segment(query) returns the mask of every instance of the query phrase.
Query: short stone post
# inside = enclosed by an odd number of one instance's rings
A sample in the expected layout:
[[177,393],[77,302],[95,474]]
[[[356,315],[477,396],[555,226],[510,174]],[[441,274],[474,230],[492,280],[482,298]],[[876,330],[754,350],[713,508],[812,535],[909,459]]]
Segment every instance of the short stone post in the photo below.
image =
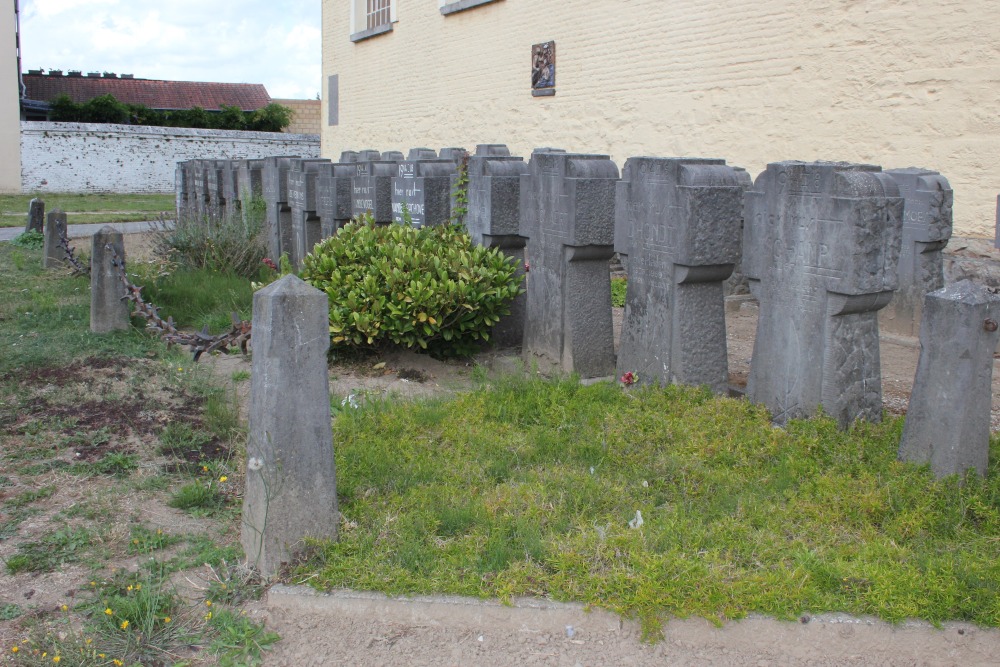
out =
[[993,352],[1000,337],[1000,297],[967,279],[926,295],[920,337],[921,351],[899,450],[899,459],[920,464],[929,463],[936,477],[963,473],[972,467],[981,475],[986,475],[990,440]]
[[123,235],[108,225],[92,237],[91,266],[91,299],[90,328],[93,333],[105,333],[129,328],[129,307],[124,284],[120,280],[118,270],[113,264],[113,256],[115,252],[124,263],[125,257]]
[[926,294],[944,287],[943,251],[952,233],[952,216],[953,192],[947,180],[938,172],[922,169],[909,168],[885,171],[896,182],[904,202],[902,241],[899,264],[899,287],[888,306],[879,313],[880,330],[911,337],[919,335],[922,305]]
[[47,214],[47,221],[44,232],[43,259],[43,268],[58,268],[64,265],[65,252],[60,245],[61,236],[66,233],[67,215],[58,208]]
[[640,382],[664,385],[672,383],[707,386],[719,394],[728,389],[727,349],[723,284],[740,258],[744,173],[717,159],[632,157],[626,162],[616,196],[616,232],[625,237],[614,242],[627,253],[629,274],[623,326],[616,373],[637,372]]
[[744,267],[752,291],[761,303],[747,394],[750,401],[766,405],[776,423],[814,415],[820,406],[844,428],[859,418],[874,421],[881,419],[882,403],[877,311],[888,303],[897,287],[903,204],[896,182],[877,166],[827,162],[807,163],[790,161],[769,164],[745,196]]
[[267,576],[277,573],[282,563],[288,563],[305,536],[331,540],[337,537],[339,519],[326,356],[329,345],[328,296],[293,275],[287,275],[253,295],[253,352],[247,452],[248,460],[241,535],[242,546],[249,562]]
[[28,217],[24,232],[35,231],[43,234],[44,212],[45,205],[43,200],[36,198],[32,198],[29,203],[29,210]]

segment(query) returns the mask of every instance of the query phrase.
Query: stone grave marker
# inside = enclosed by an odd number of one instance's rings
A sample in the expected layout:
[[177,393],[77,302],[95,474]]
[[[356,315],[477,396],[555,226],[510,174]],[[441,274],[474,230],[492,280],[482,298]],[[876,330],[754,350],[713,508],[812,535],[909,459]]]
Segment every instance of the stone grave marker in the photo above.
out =
[[406,159],[401,151],[387,151],[382,154],[380,159],[383,161],[396,162],[400,162]]
[[953,474],[962,475],[971,467],[982,477],[987,473],[991,418],[993,354],[1000,338],[1000,295],[967,279],[926,295],[920,332],[920,355],[899,450],[899,459],[920,464],[929,463],[937,478]]
[[814,415],[820,406],[844,428],[857,419],[880,420],[882,407],[877,311],[888,303],[896,287],[902,227],[903,202],[895,181],[876,166],[844,163],[775,162],[767,166],[745,197],[744,269],[761,306],[747,392],[749,400],[767,406],[776,424]]
[[175,217],[179,218],[187,213],[189,205],[189,201],[190,185],[188,181],[187,174],[186,161],[178,161],[175,166]]
[[613,253],[615,185],[619,176],[617,167],[609,156],[534,151],[527,172],[521,179],[521,235],[527,237],[530,266],[523,351],[529,366],[538,360],[566,372],[575,372],[584,378],[610,376],[615,369],[610,283],[608,261]]
[[[527,239],[520,235],[520,177],[528,173],[528,166],[521,157],[511,157],[505,145],[502,154],[497,145],[477,146],[476,154],[468,159],[467,172],[468,211],[465,217],[465,226],[475,244],[498,249],[518,265],[518,276],[524,276],[524,250]],[[524,334],[524,321],[527,298],[526,293],[513,298],[510,307],[510,314],[504,317],[493,327],[492,339],[495,346],[506,347],[521,345]]]
[[[451,178],[459,167],[453,160],[436,158],[417,158],[398,163],[397,175],[392,181],[391,203],[394,223],[405,224],[407,212],[412,226],[418,228],[427,225],[441,225],[449,222],[451,211]],[[426,149],[413,149],[411,156],[417,151]]]
[[288,174],[288,198],[291,214],[293,237],[293,252],[290,258],[293,267],[300,269],[303,259],[322,238],[321,220],[317,212],[316,180],[319,165],[331,163],[326,159],[298,159],[292,161]]
[[355,173],[352,179],[352,217],[363,215],[370,212],[377,224],[387,224],[393,221],[392,208],[392,180],[397,175],[398,161],[380,159],[376,160],[358,162],[355,166]]
[[666,385],[673,383],[709,387],[718,394],[728,390],[728,368],[723,283],[730,275],[741,254],[741,227],[745,177],[720,159],[635,157],[627,159],[616,191],[616,243],[628,256],[628,280],[625,310],[617,363],[617,375],[634,372],[641,383]]
[[254,293],[253,306],[254,355],[252,360],[246,481],[240,542],[249,561],[266,577],[277,573],[303,545],[303,538],[336,539],[339,518],[326,356],[329,345],[329,309],[327,295],[291,274]]
[[225,215],[226,206],[226,202],[223,191],[224,183],[225,160],[208,160],[206,166],[206,181],[208,190],[207,211],[210,216],[214,218],[220,218]]
[[944,287],[943,251],[952,233],[952,216],[953,192],[947,180],[937,172],[923,169],[909,168],[886,171],[896,182],[904,202],[902,240],[899,264],[899,287],[888,306],[878,314],[881,330],[907,336],[919,335],[922,306],[925,295]]
[[32,198],[29,202],[29,210],[24,232],[35,231],[43,234],[44,221],[45,215],[44,211],[45,205],[43,200],[38,198]]
[[129,328],[129,304],[126,290],[112,261],[115,252],[124,263],[125,257],[123,235],[110,226],[105,226],[92,237],[91,266],[91,291],[90,328],[92,333],[105,333]]
[[63,266],[66,255],[60,243],[62,237],[67,231],[67,215],[57,207],[48,214],[44,231],[43,252],[43,268],[57,268]]
[[380,151],[369,149],[364,150],[358,151],[357,162],[367,162],[382,160]]
[[342,162],[320,166],[316,181],[317,211],[320,218],[323,238],[329,237],[351,220],[353,210],[352,205],[352,179],[355,174],[357,161],[344,162],[342,153]]
[[276,261],[283,254],[287,254],[290,259],[294,251],[294,240],[291,221],[291,208],[288,202],[287,185],[287,174],[293,159],[298,159],[297,156],[272,156],[264,159],[262,171],[262,182],[263,194],[266,204],[266,225],[269,256]]

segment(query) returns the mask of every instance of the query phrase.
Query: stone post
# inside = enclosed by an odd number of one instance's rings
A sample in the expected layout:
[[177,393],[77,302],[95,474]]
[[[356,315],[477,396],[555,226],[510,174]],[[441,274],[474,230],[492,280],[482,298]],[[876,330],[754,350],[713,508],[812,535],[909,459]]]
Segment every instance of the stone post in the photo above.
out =
[[458,164],[450,158],[438,158],[432,149],[412,149],[407,160],[398,163],[396,176],[392,179],[391,202],[393,222],[405,225],[404,206],[409,215],[409,223],[415,228],[448,224],[451,213],[451,179],[458,169]]
[[63,266],[65,262],[65,252],[60,245],[61,236],[66,233],[67,215],[57,208],[48,214],[44,234],[43,259],[43,268],[57,268]]
[[[506,146],[493,144],[477,146],[476,154],[469,158],[467,168],[467,189],[468,201],[465,225],[474,244],[499,249],[516,264],[518,276],[524,276],[524,250],[527,239],[520,235],[520,178],[528,172],[528,166],[521,157],[511,157]],[[510,314],[504,317],[493,327],[492,340],[496,347],[520,346],[523,340],[527,294],[523,293],[513,299],[510,305]]]
[[43,200],[36,198],[32,198],[29,203],[29,212],[24,232],[35,231],[43,234],[44,212],[45,205]]
[[963,475],[968,468],[974,468],[979,475],[986,476],[990,441],[993,352],[1000,337],[1000,297],[967,279],[926,295],[920,333],[921,350],[899,450],[899,459],[920,464],[929,463],[937,478],[953,474]]
[[723,281],[729,277],[741,253],[741,227],[744,189],[742,172],[714,159],[633,157],[626,162],[616,195],[616,231],[626,237],[615,245],[628,256],[628,283],[623,326],[616,373],[636,372],[641,383],[706,385],[719,394],[728,390],[728,372]]
[[293,267],[297,270],[301,268],[303,259],[322,238],[321,220],[317,213],[316,181],[319,165],[330,165],[329,159],[298,159],[292,161],[287,176],[287,191],[291,217],[293,244],[290,259]]
[[305,537],[337,539],[339,519],[326,356],[329,345],[328,296],[293,275],[287,275],[253,295],[253,348],[246,477],[241,542],[249,562],[267,576],[277,573],[282,563],[288,563]]
[[877,311],[888,303],[897,285],[903,205],[896,182],[876,166],[841,163],[782,162],[769,164],[745,196],[744,265],[751,289],[761,304],[747,393],[748,399],[766,406],[777,424],[816,414],[819,405],[844,428],[859,418],[878,422],[882,411]]
[[91,266],[91,299],[90,328],[93,333],[105,333],[117,330],[123,330],[129,328],[129,306],[126,296],[126,289],[119,276],[118,269],[112,265],[113,249],[124,263],[125,257],[123,235],[109,226],[105,226],[92,237]]
[[532,154],[528,173],[521,177],[521,236],[527,237],[530,264],[523,350],[527,363],[542,361],[567,373],[577,373],[584,378],[611,376],[615,369],[610,280],[608,261],[613,254],[615,184],[619,176],[617,167],[609,156],[536,151]]
[[952,233],[952,216],[953,192],[947,180],[937,172],[921,169],[910,168],[890,170],[884,172],[895,180],[904,203],[901,250],[899,264],[899,286],[889,305],[879,313],[880,330],[914,338],[919,333],[922,305],[926,294],[944,287],[943,251]]
[[341,154],[341,162],[332,164],[321,165],[316,181],[317,213],[321,222],[321,232],[323,239],[332,236],[352,218],[351,179],[355,175],[358,153],[349,151]]

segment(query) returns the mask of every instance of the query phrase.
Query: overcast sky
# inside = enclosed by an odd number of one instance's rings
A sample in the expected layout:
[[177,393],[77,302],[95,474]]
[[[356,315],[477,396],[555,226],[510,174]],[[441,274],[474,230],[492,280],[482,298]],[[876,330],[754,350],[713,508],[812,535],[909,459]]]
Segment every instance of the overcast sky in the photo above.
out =
[[53,69],[129,73],[139,78],[238,83],[263,83],[273,98],[314,99],[320,90],[321,68],[321,41],[320,0],[82,0],[19,0],[22,69]]

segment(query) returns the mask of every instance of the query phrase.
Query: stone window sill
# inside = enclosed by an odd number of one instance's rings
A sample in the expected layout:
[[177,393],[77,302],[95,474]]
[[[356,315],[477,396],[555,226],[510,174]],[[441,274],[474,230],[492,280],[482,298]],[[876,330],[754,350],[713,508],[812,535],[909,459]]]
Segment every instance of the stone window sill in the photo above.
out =
[[440,9],[441,14],[447,16],[452,14],[495,2],[499,0],[458,0],[444,5]]
[[391,32],[393,28],[391,23],[358,32],[350,35],[350,41],[354,42],[358,42]]

